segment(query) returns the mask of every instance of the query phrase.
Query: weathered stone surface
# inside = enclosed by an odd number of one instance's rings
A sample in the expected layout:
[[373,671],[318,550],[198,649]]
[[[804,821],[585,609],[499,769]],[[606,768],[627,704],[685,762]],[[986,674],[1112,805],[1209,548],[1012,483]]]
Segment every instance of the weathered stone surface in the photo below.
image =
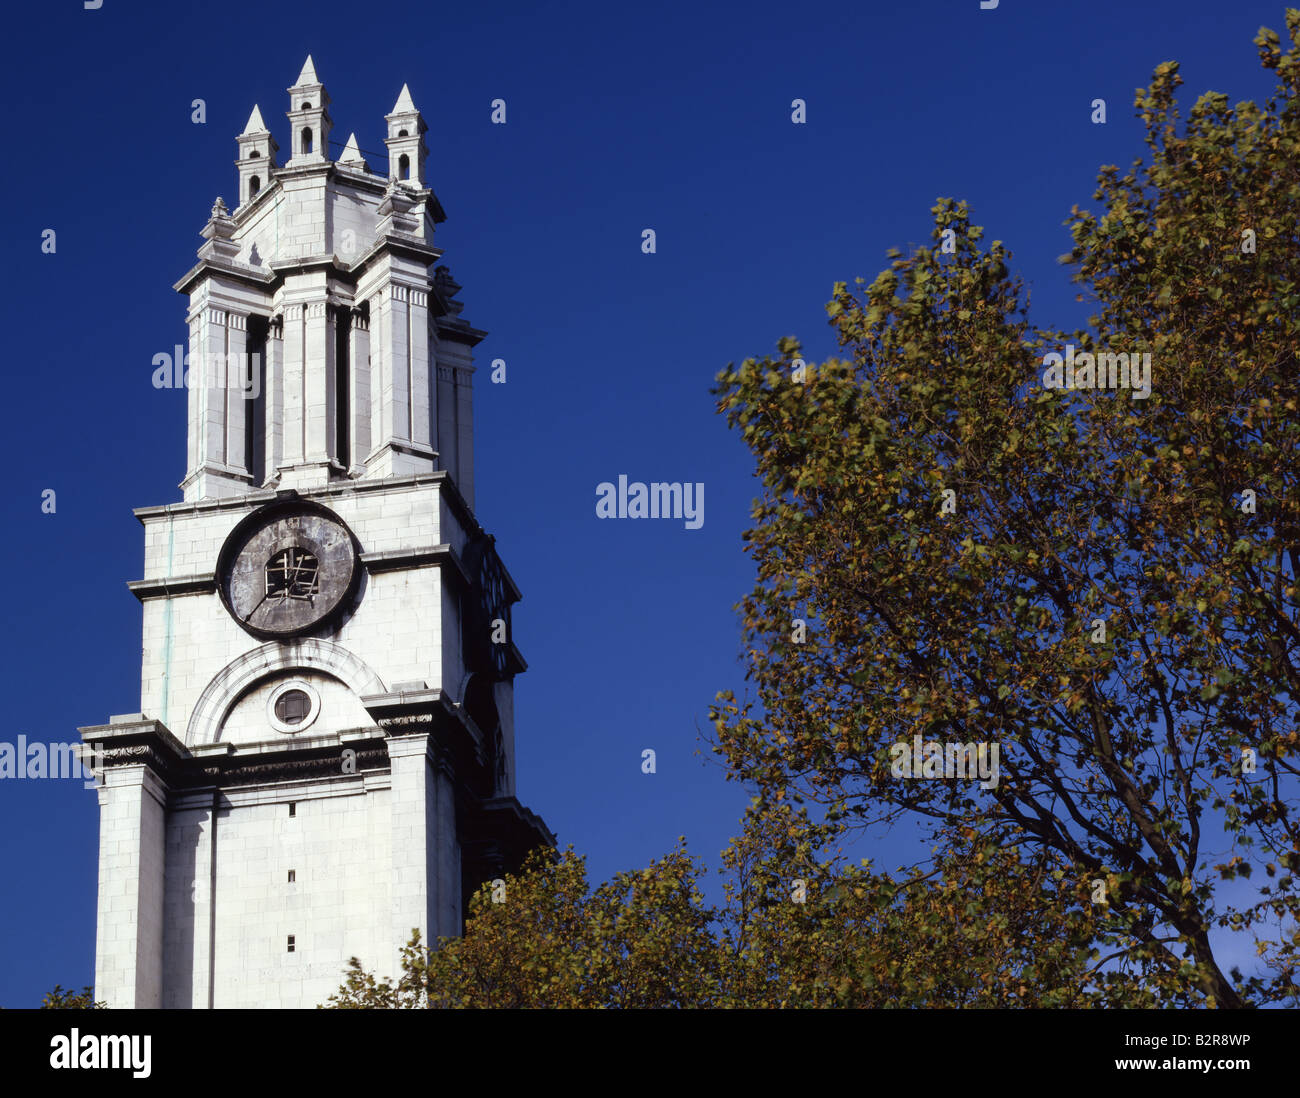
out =
[[519,594],[473,515],[472,348],[484,335],[460,318],[459,290],[431,243],[442,210],[424,179],[424,124],[406,88],[388,117],[389,179],[367,172],[355,141],[341,166],[328,159],[329,100],[309,58],[291,92],[289,161],[279,168],[276,145],[257,107],[239,137],[237,208],[214,204],[197,265],[175,287],[190,296],[189,460],[182,503],[138,509],[145,540],[144,576],[130,585],[144,607],[141,712],[80,730],[102,761],[95,995],[116,1007],[313,1007],[337,989],[349,956],[384,975],[396,975],[400,949],[416,927],[428,941],[460,931],[465,891],[554,837],[514,799],[513,676],[526,666],[513,643],[495,652],[474,635],[488,607],[506,619]]

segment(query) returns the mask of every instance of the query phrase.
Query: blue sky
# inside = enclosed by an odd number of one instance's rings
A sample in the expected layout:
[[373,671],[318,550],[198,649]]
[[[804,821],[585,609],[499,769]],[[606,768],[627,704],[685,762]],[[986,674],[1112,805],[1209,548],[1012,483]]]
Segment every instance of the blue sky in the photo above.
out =
[[[1057,258],[1071,243],[1062,225],[1073,203],[1089,207],[1099,164],[1127,164],[1143,151],[1132,95],[1162,60],[1181,61],[1185,107],[1204,89],[1262,101],[1271,87],[1250,42],[1261,23],[1285,32],[1279,2],[1016,2],[983,12],[975,0],[810,7],[777,3],[417,5],[398,14],[346,3],[269,3],[244,9],[108,0],[95,12],[63,0],[8,12],[6,64],[0,74],[9,122],[3,204],[6,459],[0,551],[8,586],[1,650],[5,704],[0,740],[75,741],[76,728],[139,709],[140,606],[124,585],[142,574],[143,536],[131,508],[177,501],[185,456],[185,394],[151,388],[152,356],[184,340],[185,300],[169,288],[190,266],[215,195],[234,205],[236,141],[254,102],[285,149],[287,93],[309,52],[332,99],[334,157],[354,129],[363,150],[383,150],[384,118],[405,81],[429,125],[429,178],[449,216],[435,240],[462,289],[466,318],[489,332],[476,361],[507,360],[508,384],[475,386],[477,509],[524,594],[513,633],[531,668],[516,684],[519,797],[587,856],[594,881],[667,852],[682,833],[711,866],[735,829],[746,799],[699,742],[715,692],[744,685],[736,604],[753,579],[741,542],[755,488],[751,459],[714,410],[708,388],[725,363],[772,352],[780,336],[798,335],[814,361],[834,347],[823,309],[834,280],[870,279],[886,264],[885,251],[926,241],[937,196],[969,200],[974,220],[1012,249],[1039,324],[1080,325],[1087,315]],[[97,807],[80,782],[0,782],[0,1006],[32,1006],[56,983],[81,985],[93,979]],[[594,486],[618,478],[705,483],[705,523],[598,521]],[[873,850],[885,867],[911,858],[909,844],[893,836]],[[1093,98],[1107,99],[1108,124],[1090,124]],[[507,125],[489,124],[494,98],[507,100]],[[792,99],[807,100],[807,124],[790,123]],[[657,751],[657,774],[640,772],[642,749]],[[642,229],[656,230],[657,254],[641,253]],[[39,251],[45,228],[58,231],[55,255]],[[57,513],[41,514],[42,490],[57,491]],[[206,100],[206,124],[191,123],[193,99]]]

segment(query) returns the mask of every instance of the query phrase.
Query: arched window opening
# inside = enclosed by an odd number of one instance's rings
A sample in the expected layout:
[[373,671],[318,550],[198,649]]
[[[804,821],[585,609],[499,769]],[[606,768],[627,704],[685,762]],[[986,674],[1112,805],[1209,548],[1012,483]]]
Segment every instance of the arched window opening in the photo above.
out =
[[302,130],[301,149],[303,154],[312,154],[312,131],[310,127],[307,127]]
[[304,101],[301,105],[300,109],[304,110],[308,110],[312,108],[312,104],[308,101]]
[[406,180],[410,178],[410,164],[409,157],[404,154],[399,157],[398,163],[399,171],[398,175],[400,180]]
[[260,190],[260,180],[258,176],[255,175],[250,178],[249,185],[249,197],[250,199],[256,196]]
[[249,155],[249,159],[255,159],[261,156],[260,152],[257,150],[252,150]]
[[409,136],[407,129],[402,129],[397,136],[402,138]]

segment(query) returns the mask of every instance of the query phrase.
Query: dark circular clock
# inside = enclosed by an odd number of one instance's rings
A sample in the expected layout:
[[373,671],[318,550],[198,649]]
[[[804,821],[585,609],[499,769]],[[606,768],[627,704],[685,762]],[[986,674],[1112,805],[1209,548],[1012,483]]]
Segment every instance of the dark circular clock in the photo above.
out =
[[356,542],[347,525],[329,509],[306,500],[290,499],[274,502],[250,514],[235,527],[222,547],[217,566],[218,590],[228,612],[248,632],[263,639],[279,639],[303,634],[330,622],[342,612],[354,595],[360,572]]

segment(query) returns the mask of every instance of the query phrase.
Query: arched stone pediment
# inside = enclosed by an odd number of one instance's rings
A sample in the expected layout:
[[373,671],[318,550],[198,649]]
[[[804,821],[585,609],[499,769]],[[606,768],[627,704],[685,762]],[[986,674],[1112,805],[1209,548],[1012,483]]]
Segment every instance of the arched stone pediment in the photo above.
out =
[[269,642],[238,657],[215,676],[202,693],[194,709],[186,731],[185,744],[190,747],[214,743],[228,712],[244,693],[259,681],[273,675],[299,670],[318,671],[335,677],[359,697],[385,693],[386,688],[382,681],[364,661],[339,644],[323,639],[303,639],[291,642]]

